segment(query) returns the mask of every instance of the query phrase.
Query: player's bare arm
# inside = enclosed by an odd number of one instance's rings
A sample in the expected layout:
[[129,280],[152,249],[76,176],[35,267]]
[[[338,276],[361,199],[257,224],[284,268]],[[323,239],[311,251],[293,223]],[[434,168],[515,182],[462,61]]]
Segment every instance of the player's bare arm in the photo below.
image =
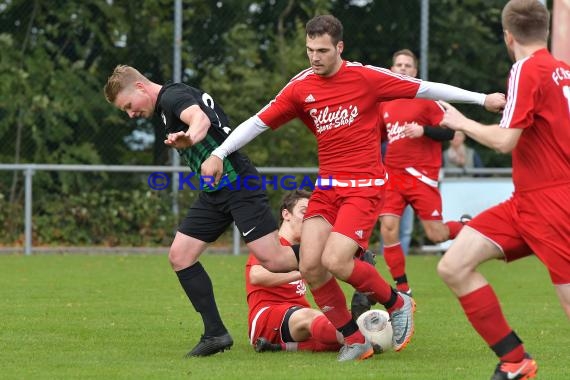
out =
[[453,106],[443,101],[439,101],[445,110],[443,119],[440,125],[455,130],[459,130],[464,132],[470,137],[480,143],[501,153],[509,153],[514,149],[522,132],[521,128],[501,128],[498,124],[490,125],[484,125],[466,117]]
[[301,280],[301,273],[297,270],[285,273],[274,273],[269,271],[260,265],[252,265],[249,274],[251,284],[260,286],[271,287],[287,284],[291,282]]
[[192,105],[183,111],[180,116],[180,120],[189,126],[188,130],[168,134],[167,138],[164,142],[165,144],[178,149],[182,149],[187,148],[203,140],[206,135],[211,124],[207,115],[202,111],[198,105]]

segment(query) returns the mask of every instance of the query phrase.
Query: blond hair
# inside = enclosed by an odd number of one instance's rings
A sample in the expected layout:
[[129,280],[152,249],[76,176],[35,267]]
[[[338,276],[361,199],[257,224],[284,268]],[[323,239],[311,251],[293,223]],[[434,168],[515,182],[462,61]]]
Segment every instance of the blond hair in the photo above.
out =
[[537,0],[511,0],[504,7],[502,13],[502,23],[503,29],[509,31],[518,42],[522,44],[527,44],[539,42],[543,43],[547,42],[549,32],[550,14],[544,5]]
[[151,82],[136,69],[127,65],[117,65],[114,69],[112,74],[110,75],[104,88],[105,99],[110,103],[114,103],[117,96],[121,91],[137,82],[142,82],[146,83]]

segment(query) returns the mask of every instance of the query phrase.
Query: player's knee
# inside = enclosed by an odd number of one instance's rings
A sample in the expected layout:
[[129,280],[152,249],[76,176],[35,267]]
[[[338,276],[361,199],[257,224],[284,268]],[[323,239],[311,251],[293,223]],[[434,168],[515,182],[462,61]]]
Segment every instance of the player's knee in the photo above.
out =
[[444,282],[448,284],[452,283],[456,281],[460,278],[460,271],[453,263],[448,260],[446,260],[444,256],[439,262],[437,266],[437,272],[439,276]]
[[335,254],[323,254],[322,261],[323,266],[326,270],[330,272],[338,278],[343,278],[348,276],[344,273],[349,266],[350,268],[350,262],[347,262],[341,255]]
[[318,286],[323,280],[326,276],[326,270],[320,265],[315,264],[311,263],[304,263],[301,261],[299,268],[301,275],[307,284],[311,287]]
[[184,263],[183,256],[179,250],[177,250],[174,246],[170,248],[168,256],[169,262],[171,266],[174,270],[179,270],[183,267]]
[[195,263],[197,261],[197,257],[189,254],[183,250],[178,248],[175,244],[170,248],[168,256],[169,262],[172,268],[176,271],[184,269]]
[[440,243],[449,240],[449,233],[447,227],[443,224],[439,225],[424,227],[427,238],[434,243]]
[[301,308],[293,313],[290,319],[290,327],[294,327],[297,333],[296,335],[302,334],[307,336],[303,337],[306,338],[310,337],[310,331],[311,325],[314,319],[319,315],[322,314],[317,310],[309,308]]
[[385,241],[389,240],[389,241],[398,239],[399,231],[399,225],[385,222],[381,224],[381,228],[380,230],[383,240]]
[[311,263],[303,262],[302,259],[299,265],[299,269],[303,278],[307,280],[312,277],[313,277],[319,272],[317,267],[318,266]]
[[446,283],[450,273],[450,269],[448,265],[447,266],[443,259],[441,260],[440,260],[437,266],[437,272],[439,277]]
[[448,234],[447,234],[440,232],[434,232],[428,233],[426,230],[426,235],[429,240],[434,243],[440,243],[445,241],[448,240]]

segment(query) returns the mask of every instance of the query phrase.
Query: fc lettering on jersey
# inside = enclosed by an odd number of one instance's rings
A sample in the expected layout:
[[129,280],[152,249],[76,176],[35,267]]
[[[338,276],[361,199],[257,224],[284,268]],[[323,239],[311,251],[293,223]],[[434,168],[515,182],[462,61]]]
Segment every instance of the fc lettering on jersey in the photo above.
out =
[[552,78],[556,85],[560,85],[560,81],[564,80],[565,79],[570,80],[570,70],[568,70],[562,67],[558,67],[553,70],[552,74]]

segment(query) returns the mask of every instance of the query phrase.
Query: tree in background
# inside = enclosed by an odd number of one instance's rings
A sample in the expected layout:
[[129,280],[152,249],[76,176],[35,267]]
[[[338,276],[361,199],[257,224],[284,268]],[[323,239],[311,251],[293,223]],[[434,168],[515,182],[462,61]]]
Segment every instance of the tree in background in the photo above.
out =
[[[163,83],[173,78],[173,2],[157,0],[91,0],[81,1],[0,0],[0,136],[4,144],[0,145],[0,163],[124,164],[167,164],[169,155],[163,143],[164,131],[160,124],[127,119],[104,101],[101,88],[116,64],[127,64],[137,67],[154,81]],[[289,79],[308,65],[304,49],[304,24],[316,14],[333,13],[342,20],[345,27],[346,59],[387,67],[394,51],[407,46],[419,55],[420,2],[348,0],[227,1],[185,0],[183,4],[183,27],[182,50],[183,81],[210,92],[222,101],[234,127],[265,105]],[[504,91],[509,61],[503,51],[500,12],[503,0],[431,0],[430,16],[429,78],[483,92]],[[273,133],[262,136],[247,147],[246,152],[257,166],[316,166],[315,139],[298,121]],[[42,172],[35,175],[35,199],[57,198],[58,193],[68,194],[112,188],[124,190],[147,186],[142,177],[94,174]],[[21,203],[24,194],[21,173],[0,172],[0,193],[10,204]],[[509,166],[510,158],[479,148],[486,166]],[[471,116],[486,121],[496,116],[485,114],[472,106],[464,109]],[[3,220],[9,223],[20,218],[19,208]]]

